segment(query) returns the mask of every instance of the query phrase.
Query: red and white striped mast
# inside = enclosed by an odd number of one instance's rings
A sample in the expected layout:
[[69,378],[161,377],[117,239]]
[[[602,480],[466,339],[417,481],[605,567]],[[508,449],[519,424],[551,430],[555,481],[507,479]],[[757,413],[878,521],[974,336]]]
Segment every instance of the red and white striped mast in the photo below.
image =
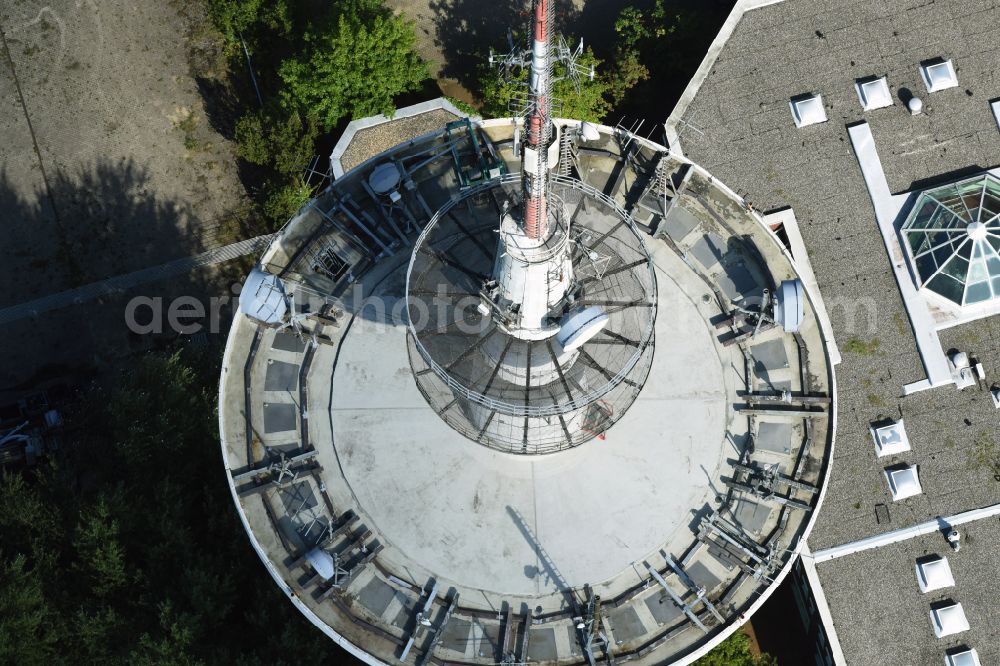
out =
[[551,0],[533,0],[533,37],[531,55],[529,110],[527,121],[527,148],[523,168],[523,184],[525,208],[525,232],[531,239],[545,239],[548,228],[548,207],[547,194],[548,168],[546,156],[551,135],[551,101],[550,22],[551,18],[550,5]]
[[[498,322],[510,335],[523,340],[541,340],[553,337],[560,330],[556,312],[574,279],[568,232],[561,200],[550,192],[550,157],[557,159],[558,150],[552,150],[559,134],[552,123],[552,67],[559,54],[552,46],[553,0],[532,0],[532,41],[528,50],[515,50],[502,60],[505,67],[530,67],[529,87],[526,101],[515,112],[523,118],[522,173],[521,209],[506,211],[501,218],[498,251],[491,282],[497,287],[495,303],[504,305],[495,310]],[[567,71],[574,72],[573,53],[566,52]]]

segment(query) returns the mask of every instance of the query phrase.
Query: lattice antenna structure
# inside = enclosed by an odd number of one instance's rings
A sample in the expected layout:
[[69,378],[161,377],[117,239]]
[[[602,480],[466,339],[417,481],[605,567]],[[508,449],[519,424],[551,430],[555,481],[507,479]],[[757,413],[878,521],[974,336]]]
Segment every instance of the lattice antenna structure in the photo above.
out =
[[[559,102],[552,95],[552,84],[557,80],[570,79],[579,92],[583,76],[593,80],[595,68],[582,66],[579,62],[584,50],[582,38],[574,50],[570,48],[562,35],[553,39],[554,0],[533,0],[531,41],[527,48],[517,48],[509,31],[508,36],[510,51],[505,55],[490,55],[490,63],[500,67],[502,77],[515,84],[514,72],[528,68],[530,72],[526,94],[513,96],[510,109],[514,117],[523,119],[523,199],[525,207],[524,224],[528,237],[535,239],[544,239],[548,228],[548,211],[551,207],[547,197],[548,165],[548,148],[553,140],[552,120],[553,109],[559,107]],[[561,77],[553,75],[556,62],[564,65]]]

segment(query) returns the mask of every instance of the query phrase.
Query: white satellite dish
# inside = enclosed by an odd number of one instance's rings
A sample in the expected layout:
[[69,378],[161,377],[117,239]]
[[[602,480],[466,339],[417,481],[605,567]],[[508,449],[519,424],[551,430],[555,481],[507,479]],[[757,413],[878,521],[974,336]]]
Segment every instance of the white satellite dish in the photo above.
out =
[[562,347],[565,352],[574,352],[596,335],[607,325],[609,318],[599,306],[591,306],[568,315],[562,323],[556,337],[557,341]]
[[802,283],[798,279],[782,281],[778,291],[774,308],[774,319],[777,324],[782,325],[785,332],[792,333],[798,332],[804,318],[804,296]]
[[283,323],[288,309],[283,284],[279,277],[265,271],[258,267],[254,267],[245,281],[239,296],[239,307],[241,312],[250,317],[265,324],[279,324]]
[[597,141],[600,137],[600,133],[597,127],[593,124],[586,121],[580,122],[580,133],[583,139],[589,141]]
[[305,558],[314,571],[326,580],[329,580],[334,577],[335,570],[335,566],[333,558],[328,552],[318,547],[315,547],[306,553]]
[[396,164],[391,162],[386,162],[376,167],[370,174],[368,180],[369,185],[374,192],[379,195],[385,195],[395,191],[398,187],[401,179],[399,170]]

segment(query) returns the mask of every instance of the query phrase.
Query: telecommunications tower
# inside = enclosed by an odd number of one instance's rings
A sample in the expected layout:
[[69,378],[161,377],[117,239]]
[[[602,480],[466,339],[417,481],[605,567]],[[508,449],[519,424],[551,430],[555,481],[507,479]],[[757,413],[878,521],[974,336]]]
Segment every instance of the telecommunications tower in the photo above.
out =
[[[551,0],[534,0],[530,49],[515,49],[498,60],[506,77],[521,67],[529,70],[526,94],[515,100],[512,111],[523,130],[517,138],[521,161],[520,187],[492,188],[487,195],[497,198],[496,249],[489,258],[475,248],[450,252],[446,262],[430,249],[461,241],[449,219],[439,215],[424,229],[412,258],[408,277],[411,357],[420,390],[451,426],[481,444],[509,452],[542,453],[574,446],[603,433],[632,404],[648,373],[656,308],[655,279],[643,241],[621,215],[593,215],[605,204],[580,188],[578,180],[557,175],[561,141],[572,140],[552,123],[554,66],[559,62],[566,77],[577,79],[586,72],[576,62],[583,45],[572,52],[561,39],[553,41]],[[475,309],[432,307],[426,294],[479,294]],[[418,326],[424,312],[432,312],[430,325]]]

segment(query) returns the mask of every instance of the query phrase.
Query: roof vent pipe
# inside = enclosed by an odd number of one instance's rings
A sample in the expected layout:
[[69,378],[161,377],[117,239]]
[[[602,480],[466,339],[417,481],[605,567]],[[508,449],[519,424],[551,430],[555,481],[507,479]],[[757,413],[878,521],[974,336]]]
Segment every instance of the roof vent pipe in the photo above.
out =
[[918,115],[922,112],[923,104],[921,99],[917,97],[913,97],[908,101],[907,106],[912,116]]

